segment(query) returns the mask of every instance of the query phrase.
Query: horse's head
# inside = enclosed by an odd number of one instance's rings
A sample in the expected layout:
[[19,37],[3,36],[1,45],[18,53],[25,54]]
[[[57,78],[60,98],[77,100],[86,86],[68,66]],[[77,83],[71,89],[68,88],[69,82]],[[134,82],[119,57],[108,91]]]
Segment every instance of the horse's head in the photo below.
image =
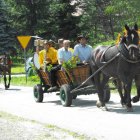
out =
[[125,24],[126,33],[124,37],[122,39],[121,44],[125,44],[124,45],[128,51],[129,55],[129,59],[134,60],[132,61],[139,60],[140,58],[140,53],[139,40],[138,27],[136,23],[134,26],[135,27],[131,29],[126,25]]

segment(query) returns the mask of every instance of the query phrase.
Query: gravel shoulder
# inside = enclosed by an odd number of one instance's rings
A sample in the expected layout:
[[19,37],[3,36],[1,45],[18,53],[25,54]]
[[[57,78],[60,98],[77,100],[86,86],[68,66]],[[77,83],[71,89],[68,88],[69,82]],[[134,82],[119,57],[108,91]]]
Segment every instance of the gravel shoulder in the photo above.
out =
[[0,140],[95,140],[97,139],[90,138],[83,135],[79,135],[76,133],[68,131],[69,130],[62,129],[58,127],[51,125],[49,125],[37,122],[38,121],[29,120],[16,116],[13,115],[5,112],[0,112]]

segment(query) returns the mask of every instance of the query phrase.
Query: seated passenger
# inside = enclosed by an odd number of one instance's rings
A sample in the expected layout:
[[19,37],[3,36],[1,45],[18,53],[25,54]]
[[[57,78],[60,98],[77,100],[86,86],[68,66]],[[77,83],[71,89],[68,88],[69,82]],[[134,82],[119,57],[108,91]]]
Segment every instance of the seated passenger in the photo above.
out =
[[63,45],[63,47],[58,50],[58,63],[61,64],[64,62],[69,60],[69,58],[70,60],[72,56],[72,52],[69,47],[70,47],[70,41],[68,40],[64,40]]
[[57,50],[53,48],[53,44],[52,41],[45,41],[44,44],[44,50],[40,51],[39,54],[39,61],[42,69],[43,68],[45,71],[46,69],[46,65],[47,65],[51,64],[53,67],[49,73],[48,71],[49,75],[49,76],[52,87],[49,87],[51,88],[47,90],[50,91],[52,91],[57,89],[57,84],[56,80],[57,82],[56,74],[57,70],[61,68],[59,68],[60,66],[58,65],[57,54]]
[[54,65],[58,64],[57,57],[57,50],[53,48],[53,46],[52,42],[50,42],[46,40],[45,39],[44,43],[43,47],[44,45],[44,49],[39,52],[39,61],[42,68],[44,67],[44,61],[46,64],[50,64]]
[[77,42],[79,43],[74,46],[74,51],[73,55],[76,56],[78,56],[79,60],[80,58],[80,63],[84,64],[88,63],[90,59],[91,53],[93,49],[90,45],[87,44],[87,37],[86,37],[82,35],[81,35],[77,37]]
[[62,38],[60,39],[58,39],[58,49],[62,48],[63,47],[63,43],[64,39]]

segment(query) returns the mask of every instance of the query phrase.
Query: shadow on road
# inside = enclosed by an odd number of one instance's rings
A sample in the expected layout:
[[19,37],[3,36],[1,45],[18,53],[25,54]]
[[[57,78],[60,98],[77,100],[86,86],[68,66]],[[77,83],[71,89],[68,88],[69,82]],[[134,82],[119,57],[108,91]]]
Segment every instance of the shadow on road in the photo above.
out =
[[14,89],[10,89],[10,88],[6,90],[12,91],[16,90],[14,91],[20,91],[21,89],[16,88]]
[[138,114],[139,116],[140,112],[140,106],[138,105],[132,105],[133,107],[133,111],[131,112],[127,112],[125,108],[121,106],[122,105],[118,103],[114,103],[112,104],[108,104],[107,106],[109,110],[109,112],[119,113],[122,114],[127,114],[125,115],[130,114]]
[[[84,107],[82,108],[87,107],[96,106],[96,100],[92,100],[78,99],[79,98],[75,99],[72,101],[72,103],[71,107]],[[57,100],[53,101],[46,101],[42,103],[53,103],[57,105],[62,105],[60,100]]]
[[78,107],[76,106],[84,108],[86,107],[90,107],[93,106],[91,107],[96,106],[96,100],[92,100],[80,99],[75,99],[74,101],[73,99],[72,107]]
[[57,100],[53,101],[46,101],[42,103],[53,103],[57,105],[62,105],[60,100]]

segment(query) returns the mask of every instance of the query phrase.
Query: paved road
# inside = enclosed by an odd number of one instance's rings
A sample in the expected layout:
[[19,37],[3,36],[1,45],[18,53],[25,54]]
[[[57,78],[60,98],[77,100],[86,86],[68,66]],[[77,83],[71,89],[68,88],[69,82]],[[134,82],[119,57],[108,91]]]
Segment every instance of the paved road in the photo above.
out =
[[109,112],[102,111],[96,107],[97,95],[85,95],[79,96],[75,101],[74,99],[71,107],[62,107],[59,97],[55,93],[51,94],[45,94],[43,103],[35,103],[32,92],[32,88],[13,86],[11,86],[9,90],[4,90],[3,85],[0,85],[0,111],[4,111],[16,115],[33,120],[36,120],[40,122],[45,123],[56,125],[62,128],[85,134],[98,140],[139,140],[140,138],[140,103],[134,104],[134,112],[128,113],[122,108],[119,102],[119,96],[112,94],[110,102],[107,105],[109,109]]

